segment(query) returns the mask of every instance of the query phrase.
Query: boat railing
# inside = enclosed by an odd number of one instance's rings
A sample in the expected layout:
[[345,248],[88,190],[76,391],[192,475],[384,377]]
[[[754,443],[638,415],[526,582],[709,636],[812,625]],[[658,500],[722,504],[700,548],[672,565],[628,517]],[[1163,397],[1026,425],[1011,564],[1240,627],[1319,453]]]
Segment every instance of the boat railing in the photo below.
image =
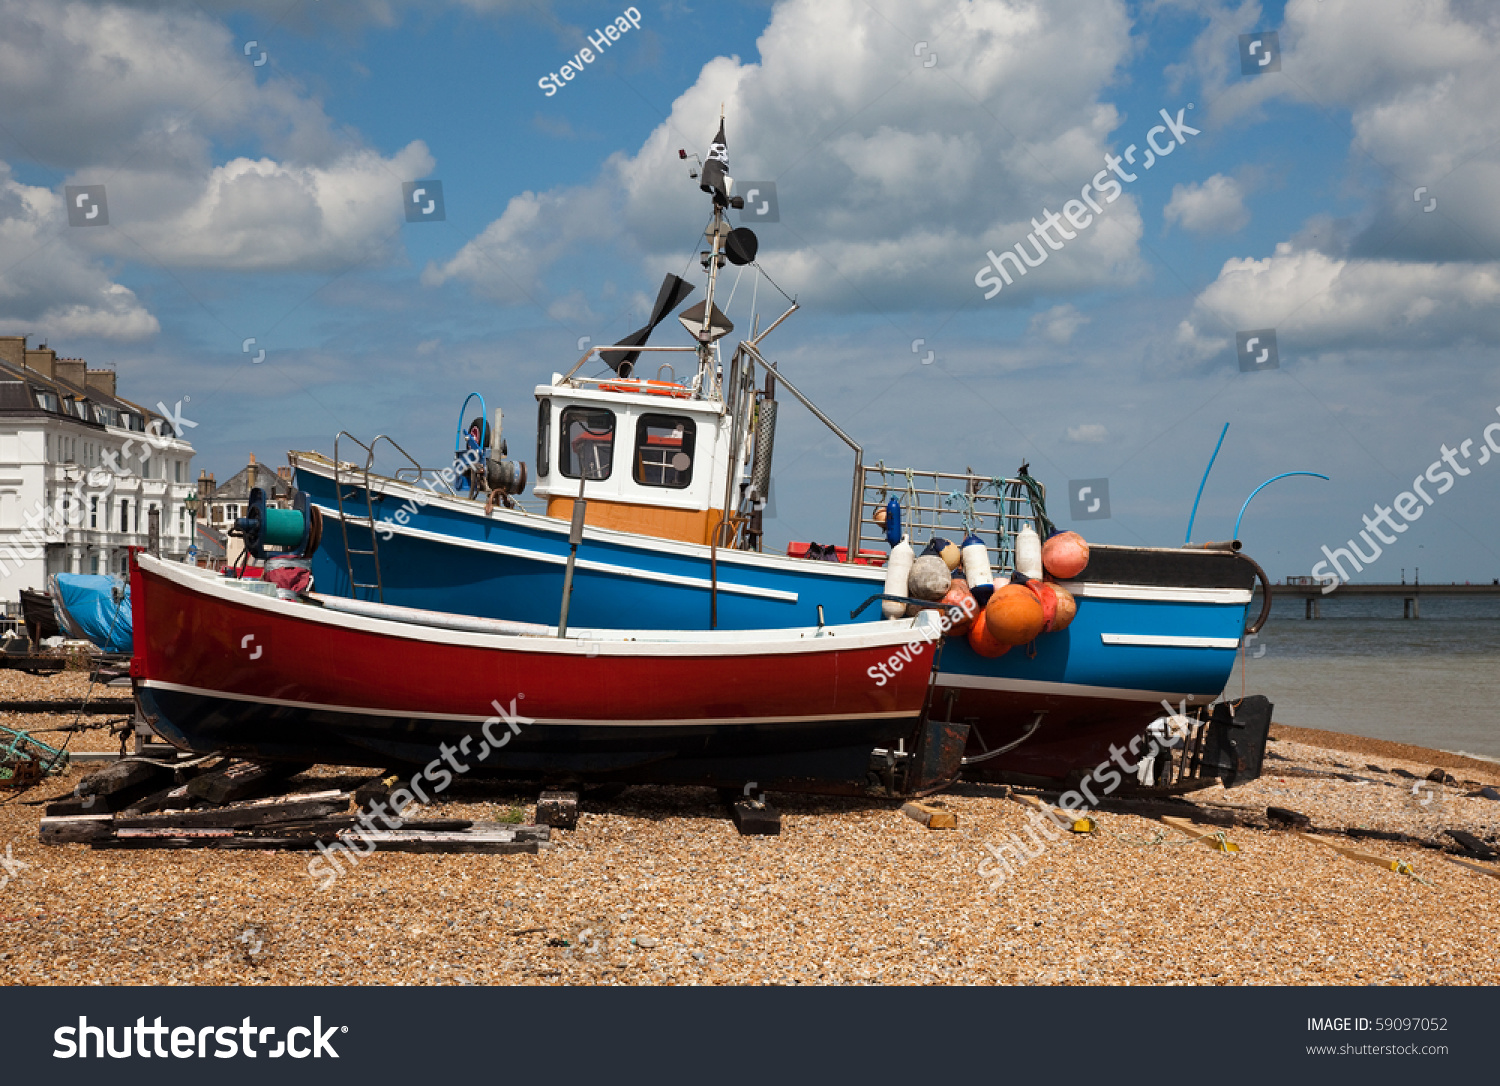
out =
[[[861,529],[860,518],[864,473],[862,446],[851,437],[799,390],[783,371],[775,368],[763,358],[755,344],[749,341],[742,341],[737,355],[742,352],[744,357],[761,366],[766,373],[774,375],[777,384],[785,388],[806,408],[836,436],[854,452],[854,472],[849,515],[848,552],[851,562],[856,554]],[[762,335],[769,333],[770,327]]]
[[[1015,479],[991,477],[970,472],[958,473],[887,467],[882,463],[856,469],[856,489],[859,514],[859,545],[886,546],[886,528],[875,521],[874,512],[884,507],[891,496],[901,503],[901,529],[918,549],[933,536],[945,536],[958,545],[969,534],[977,535],[985,542],[993,569],[1013,568],[1013,539],[1021,526],[1032,523],[1032,512],[1023,486]],[[851,543],[850,553],[857,553]]]
[[[577,373],[594,355],[612,351],[650,353],[678,353],[697,354],[699,349],[697,346],[607,345],[590,346],[569,371],[557,383],[581,386],[617,383],[623,380],[634,380],[634,377],[622,378],[614,373],[597,377],[577,377]],[[684,387],[698,391],[698,377],[694,376],[691,381],[684,383]]]

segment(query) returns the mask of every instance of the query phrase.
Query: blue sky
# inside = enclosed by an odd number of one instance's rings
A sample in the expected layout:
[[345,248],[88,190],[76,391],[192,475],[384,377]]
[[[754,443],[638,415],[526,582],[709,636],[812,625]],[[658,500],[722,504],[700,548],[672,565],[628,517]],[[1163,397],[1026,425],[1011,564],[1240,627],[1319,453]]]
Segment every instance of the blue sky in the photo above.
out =
[[[1332,480],[1287,479],[1257,497],[1242,536],[1274,577],[1305,573],[1450,449],[1499,421],[1500,215],[1489,196],[1500,169],[1500,28],[1489,6],[1467,0],[1310,0],[1286,4],[1096,0],[784,0],[780,3],[636,4],[641,21],[550,98],[538,86],[627,4],[272,0],[107,3],[0,0],[0,327],[119,370],[123,394],[152,403],[189,397],[199,464],[226,478],[251,454],[278,463],[290,447],[330,450],[334,432],[389,433],[430,463],[443,460],[461,398],[476,388],[508,411],[512,452],[532,459],[534,386],[575,360],[580,336],[601,342],[638,326],[664,270],[680,270],[696,249],[707,206],[674,152],[705,151],[725,102],[732,175],[777,184],[782,220],[760,225],[762,267],[805,307],[767,342],[779,364],[886,464],[1007,473],[1028,459],[1066,525],[1070,479],[1109,478],[1112,517],[1071,524],[1099,542],[1177,544],[1219,429],[1232,424],[1200,508],[1196,538],[1225,538],[1249,490],[1279,471],[1320,470]],[[1418,564],[1426,580],[1500,577],[1500,465],[1474,465],[1360,579],[1392,580]],[[1200,130],[1139,175],[1088,229],[990,300],[973,279],[991,251],[1012,247],[1160,120],[1162,109]],[[783,411],[773,540],[842,538],[848,457],[810,418]],[[105,184],[110,225],[69,227],[63,187]],[[446,220],[405,223],[401,183],[440,179]],[[1275,328],[1280,368],[1241,372],[1235,332]],[[739,325],[774,316],[775,290],[746,277],[729,313]],[[1276,67],[1242,75],[1239,35],[1277,31]]]

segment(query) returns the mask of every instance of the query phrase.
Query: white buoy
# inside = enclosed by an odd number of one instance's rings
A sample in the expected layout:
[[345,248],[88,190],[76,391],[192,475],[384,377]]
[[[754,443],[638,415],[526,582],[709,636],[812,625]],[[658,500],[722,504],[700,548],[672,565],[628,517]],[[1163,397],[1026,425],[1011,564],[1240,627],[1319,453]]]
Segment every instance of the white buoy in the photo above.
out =
[[966,580],[971,590],[976,588],[993,584],[993,573],[989,562],[988,551],[984,543],[976,536],[971,535],[965,541],[961,549],[961,560]]
[[[904,597],[908,595],[908,582],[910,571],[915,560],[915,553],[908,536],[903,536],[901,542],[892,549],[886,568],[885,593]],[[888,619],[899,618],[905,614],[905,604],[887,600],[882,602],[882,615]]]
[[1017,533],[1015,545],[1015,568],[1017,572],[1032,578],[1040,579],[1043,574],[1040,537],[1033,527],[1025,525]]

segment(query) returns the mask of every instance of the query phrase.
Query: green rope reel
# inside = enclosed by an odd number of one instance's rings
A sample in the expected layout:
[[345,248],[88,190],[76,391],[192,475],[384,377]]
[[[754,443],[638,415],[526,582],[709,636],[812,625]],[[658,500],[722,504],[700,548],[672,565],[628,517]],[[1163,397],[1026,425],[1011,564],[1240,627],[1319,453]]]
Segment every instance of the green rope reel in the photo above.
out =
[[305,492],[299,491],[295,494],[291,510],[268,506],[265,490],[258,487],[252,489],[246,516],[237,519],[231,533],[244,539],[246,551],[259,561],[265,560],[267,547],[279,548],[282,554],[307,557],[316,549],[321,533],[321,519],[316,509],[312,508]]

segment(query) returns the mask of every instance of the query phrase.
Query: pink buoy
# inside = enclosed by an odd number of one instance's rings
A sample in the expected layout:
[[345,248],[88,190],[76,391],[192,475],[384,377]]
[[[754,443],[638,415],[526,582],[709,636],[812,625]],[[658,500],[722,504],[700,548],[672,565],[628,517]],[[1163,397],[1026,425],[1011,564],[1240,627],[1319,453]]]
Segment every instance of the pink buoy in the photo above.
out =
[[1066,531],[1048,538],[1042,546],[1042,562],[1048,573],[1060,580],[1068,580],[1074,578],[1086,568],[1089,560],[1089,545],[1077,532]]

